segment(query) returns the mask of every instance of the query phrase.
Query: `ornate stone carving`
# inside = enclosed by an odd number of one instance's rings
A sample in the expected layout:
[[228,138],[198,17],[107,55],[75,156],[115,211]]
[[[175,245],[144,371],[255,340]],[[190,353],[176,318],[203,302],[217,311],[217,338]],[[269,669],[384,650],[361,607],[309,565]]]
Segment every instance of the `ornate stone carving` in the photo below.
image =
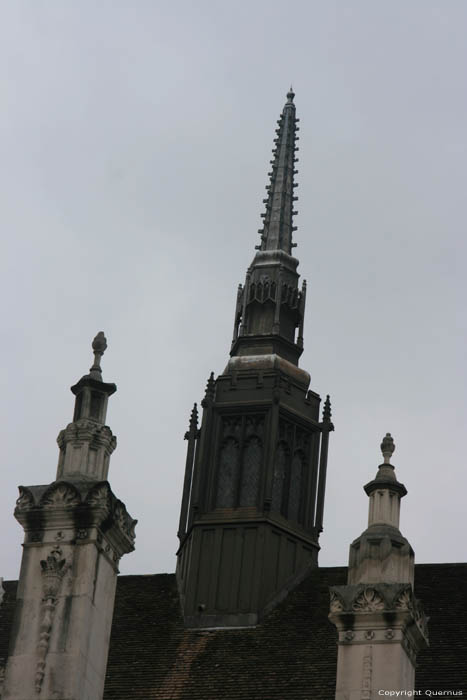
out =
[[352,641],[355,635],[353,631],[351,630],[347,630],[344,635],[344,639],[347,641]]
[[77,505],[81,502],[81,499],[79,493],[75,487],[68,483],[64,482],[54,482],[47,490],[42,497],[40,503],[43,506],[47,508],[64,507],[69,507]]
[[121,529],[128,537],[133,543],[135,539],[135,528],[137,521],[131,518],[122,502],[117,501],[114,512],[114,519]]
[[341,599],[335,592],[331,590],[330,593],[330,612],[333,613],[338,612],[342,612],[344,609],[343,603]]
[[372,674],[372,646],[365,646],[365,653],[363,659],[362,684],[362,690],[360,696],[361,700],[371,700]]
[[385,637],[388,639],[393,639],[395,635],[394,630],[390,628],[388,629],[387,629],[385,633]]
[[103,448],[106,455],[110,456],[115,449],[117,444],[117,440],[109,427],[98,423],[94,420],[87,418],[82,418],[70,424],[58,434],[57,443],[61,451],[64,452],[68,443],[70,443],[75,447],[81,447],[84,443],[88,443],[92,449],[96,449]]
[[[330,588],[330,616],[333,622],[338,625],[341,630],[346,628],[348,615],[362,615],[360,624],[366,625],[363,616],[377,613],[384,614],[389,613],[394,615],[394,619],[405,620],[404,625],[408,624],[413,627],[414,621],[420,636],[420,644],[427,644],[428,636],[428,620],[419,601],[415,597],[410,583],[376,583],[371,585],[363,584],[350,584],[343,586],[335,586]],[[373,631],[362,632],[362,639],[374,639]],[[395,631],[386,629],[385,638],[392,639]],[[396,628],[398,623],[392,623]],[[340,623],[337,619],[342,616]],[[373,626],[373,622],[369,623]]]
[[352,610],[359,612],[373,612],[382,610],[386,607],[384,601],[379,593],[373,587],[366,587],[357,597],[352,606]]
[[66,560],[62,556],[62,551],[60,547],[56,545],[48,557],[40,562],[42,578],[43,595],[41,610],[41,621],[39,631],[39,639],[37,647],[37,655],[38,659],[36,667],[35,682],[35,689],[37,693],[40,693],[45,672],[46,660],[58,596],[62,583],[63,578],[67,570]]
[[33,495],[30,490],[22,486],[18,486],[20,496],[16,501],[16,505],[18,509],[23,510],[27,510],[35,505]]
[[413,610],[413,597],[409,586],[402,591],[398,597],[395,602],[395,608],[402,610]]
[[[381,583],[369,584],[351,584],[344,586],[335,586],[330,588],[331,602],[337,597],[342,602],[342,611],[352,613],[362,613],[382,611],[389,612],[394,612],[407,610],[415,614],[416,604],[411,585],[406,583],[391,584]],[[331,612],[340,612],[340,610],[331,610]]]
[[90,505],[108,508],[110,509],[111,499],[111,490],[109,484],[106,482],[101,482],[91,488],[86,498],[86,503]]

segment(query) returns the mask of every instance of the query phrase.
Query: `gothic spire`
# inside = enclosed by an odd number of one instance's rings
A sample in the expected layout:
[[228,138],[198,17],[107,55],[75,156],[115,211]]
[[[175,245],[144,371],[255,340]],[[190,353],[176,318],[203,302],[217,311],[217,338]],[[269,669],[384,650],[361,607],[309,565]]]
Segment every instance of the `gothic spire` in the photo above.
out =
[[276,132],[277,136],[274,140],[273,158],[271,162],[270,183],[265,187],[269,195],[263,201],[266,205],[266,210],[262,217],[264,221],[264,227],[258,231],[261,235],[261,244],[256,248],[262,251],[271,250],[282,250],[289,254],[295,245],[292,241],[292,232],[297,229],[293,225],[293,215],[298,213],[293,208],[293,202],[298,199],[294,194],[294,188],[298,186],[294,181],[294,175],[298,172],[293,168],[298,159],[294,156],[298,148],[295,144],[298,139],[296,132],[298,131],[295,105],[293,101],[295,94],[291,87],[287,95],[287,100],[277,124]]
[[287,95],[287,100],[278,123],[270,181],[267,187],[266,211],[263,215],[264,227],[261,231],[261,242],[246,275],[245,285],[238,288],[231,356],[277,355],[296,365],[303,350],[303,340],[306,287],[304,282],[300,291],[298,287],[298,259],[290,253],[296,244],[292,242],[293,225],[293,202],[298,198],[294,196],[295,155],[298,126],[295,114],[294,93],[291,87]]

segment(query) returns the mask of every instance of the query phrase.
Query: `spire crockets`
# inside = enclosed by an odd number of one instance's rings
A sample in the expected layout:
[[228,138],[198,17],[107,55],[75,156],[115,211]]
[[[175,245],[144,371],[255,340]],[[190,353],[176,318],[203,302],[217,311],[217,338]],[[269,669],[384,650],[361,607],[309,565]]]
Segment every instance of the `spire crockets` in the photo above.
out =
[[294,189],[295,162],[297,121],[295,114],[294,94],[291,89],[278,124],[269,183],[267,187],[268,196],[265,200],[264,226],[261,230],[261,244],[256,247],[258,251],[247,273],[245,285],[238,288],[231,355],[235,357],[278,356],[296,366],[303,349],[303,326],[306,291],[306,282],[298,289],[297,259],[290,254],[295,245],[292,241],[293,219]]
[[296,142],[299,138],[295,135],[299,129],[296,125],[299,120],[295,115],[296,111],[293,101],[295,94],[291,88],[287,95],[287,100],[277,124],[275,143],[273,151],[274,158],[270,161],[272,168],[270,174],[270,183],[266,187],[269,196],[262,201],[266,204],[266,212],[261,216],[264,220],[264,227],[258,231],[261,235],[261,243],[257,248],[262,251],[269,250],[282,250],[290,255],[292,249],[296,244],[292,243],[292,232],[297,229],[293,225],[293,215],[298,213],[293,208],[293,202],[298,199],[294,194],[294,188],[298,186],[294,181],[294,175],[298,172],[294,168],[297,159],[294,154],[298,149]]

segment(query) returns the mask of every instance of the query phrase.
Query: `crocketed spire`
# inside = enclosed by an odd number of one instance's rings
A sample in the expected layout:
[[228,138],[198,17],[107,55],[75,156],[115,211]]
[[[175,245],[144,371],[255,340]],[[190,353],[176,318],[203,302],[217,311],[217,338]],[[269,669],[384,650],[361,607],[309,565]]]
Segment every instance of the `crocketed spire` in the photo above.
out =
[[300,261],[290,253],[296,244],[292,242],[293,224],[293,203],[298,198],[294,196],[295,161],[297,122],[293,91],[291,87],[276,130],[275,147],[273,151],[274,158],[271,162],[270,183],[267,187],[268,197],[264,200],[266,207],[260,245],[256,246],[257,252],[247,272],[244,286],[238,286],[231,356],[241,356],[276,355],[296,365],[303,350],[306,284],[303,280],[301,291],[298,286],[299,275],[296,269]]
[[295,105],[293,101],[295,94],[291,87],[284,108],[278,121],[277,136],[274,140],[273,159],[271,163],[270,181],[266,188],[269,196],[263,200],[266,205],[266,211],[262,216],[264,220],[264,227],[258,231],[261,235],[261,243],[257,248],[262,251],[269,250],[282,250],[289,254],[294,246],[292,242],[292,232],[297,229],[293,225],[293,215],[297,213],[293,209],[293,202],[298,199],[294,194],[294,189],[297,185],[294,181],[294,176],[297,172],[294,167],[296,161],[295,152],[299,149],[296,145],[298,131]]

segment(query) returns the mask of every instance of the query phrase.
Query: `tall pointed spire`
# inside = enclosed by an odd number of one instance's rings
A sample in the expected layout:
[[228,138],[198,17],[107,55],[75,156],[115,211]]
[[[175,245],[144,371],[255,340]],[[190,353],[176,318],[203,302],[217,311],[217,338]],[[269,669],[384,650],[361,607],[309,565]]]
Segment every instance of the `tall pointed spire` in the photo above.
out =
[[246,274],[245,285],[239,285],[236,295],[233,339],[229,362],[217,379],[211,373],[203,400],[201,426],[190,425],[180,521],[177,575],[185,623],[189,627],[221,627],[253,625],[316,565],[323,519],[329,434],[333,429],[329,396],[320,422],[320,396],[310,389],[310,375],[297,364],[303,348],[306,283],[299,286],[298,259],[291,255],[296,128],[294,94],[291,88],[279,122],[261,243]]
[[295,105],[293,101],[295,96],[292,86],[287,94],[287,100],[277,124],[276,132],[277,136],[274,140],[273,158],[271,162],[270,183],[266,187],[269,196],[263,200],[266,205],[266,211],[262,216],[264,220],[264,227],[260,229],[261,237],[261,243],[257,248],[263,251],[268,250],[282,250],[289,254],[294,246],[292,242],[292,232],[297,229],[293,225],[293,215],[297,213],[293,209],[293,203],[297,198],[294,194],[294,189],[297,185],[294,181],[294,176],[297,172],[294,168],[297,159],[294,154],[298,149],[296,142],[299,138],[295,135],[298,130]]
[[267,355],[280,357],[296,365],[303,350],[303,336],[306,284],[299,291],[297,270],[298,260],[290,254],[295,245],[292,241],[294,209],[293,204],[296,199],[293,189],[298,185],[294,182],[296,157],[297,125],[296,110],[293,100],[295,95],[291,87],[276,130],[275,147],[273,151],[274,158],[271,162],[270,183],[267,187],[268,197],[264,200],[266,207],[260,245],[256,246],[257,252],[247,273],[245,285],[238,288],[231,354],[233,357]]

